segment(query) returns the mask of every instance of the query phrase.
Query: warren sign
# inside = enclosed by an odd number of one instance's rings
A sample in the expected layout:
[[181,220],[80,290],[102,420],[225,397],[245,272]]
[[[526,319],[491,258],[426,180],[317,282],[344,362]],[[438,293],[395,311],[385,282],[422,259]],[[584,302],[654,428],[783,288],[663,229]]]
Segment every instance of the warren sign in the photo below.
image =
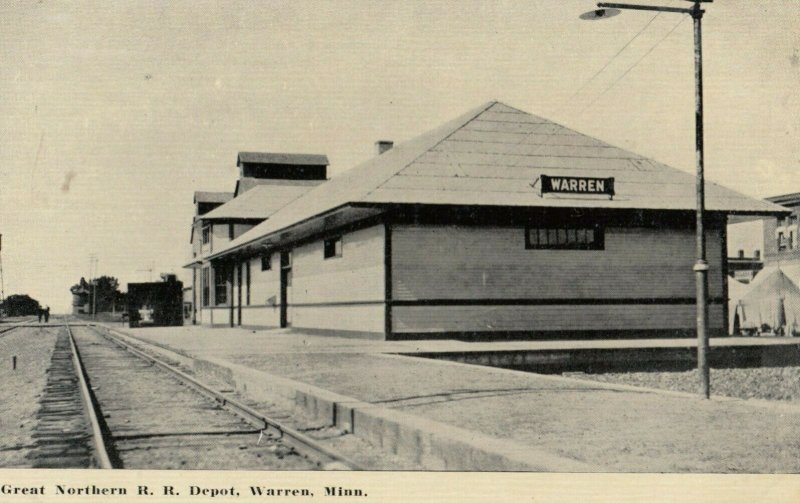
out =
[[540,175],[541,183],[541,190],[542,194],[549,193],[566,193],[589,194],[598,194],[614,196],[614,178],[598,178],[580,177]]

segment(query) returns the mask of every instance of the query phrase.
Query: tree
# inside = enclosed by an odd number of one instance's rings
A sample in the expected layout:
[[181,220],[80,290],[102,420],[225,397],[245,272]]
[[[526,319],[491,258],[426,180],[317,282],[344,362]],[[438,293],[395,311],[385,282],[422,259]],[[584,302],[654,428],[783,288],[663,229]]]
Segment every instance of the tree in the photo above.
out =
[[16,294],[7,297],[0,310],[4,311],[9,317],[18,316],[37,315],[41,307],[38,301],[25,294]]
[[119,282],[117,278],[106,276],[102,276],[93,280],[96,285],[96,312],[104,312],[113,311],[114,303],[119,293],[118,289],[119,285]]
[[85,296],[82,300],[81,305],[85,299],[89,306],[89,311],[102,312],[114,311],[116,306],[124,305],[124,294],[118,291],[119,286],[119,282],[117,278],[106,276],[102,276],[89,282],[82,278],[78,284],[74,285],[70,288],[71,292],[75,295]]

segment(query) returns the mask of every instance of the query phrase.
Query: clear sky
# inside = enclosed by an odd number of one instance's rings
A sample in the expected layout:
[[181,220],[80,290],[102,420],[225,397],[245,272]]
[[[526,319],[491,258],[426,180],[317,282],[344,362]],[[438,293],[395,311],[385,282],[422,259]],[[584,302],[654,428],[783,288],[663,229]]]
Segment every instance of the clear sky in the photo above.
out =
[[[580,21],[577,16],[595,5],[583,0],[438,1],[434,0],[280,1],[124,1],[26,2],[0,0],[0,229],[6,295],[26,292],[58,312],[70,308],[68,287],[89,273],[89,254],[99,257],[99,273],[117,276],[124,285],[172,270],[186,277],[181,267],[188,259],[193,190],[233,190],[237,173],[235,162],[239,150],[326,153],[332,176],[372,156],[375,139],[406,140],[494,98],[687,171],[694,171],[692,22],[680,15],[631,12],[600,22]],[[800,6],[796,0],[719,0],[707,5],[704,27],[707,178],[758,198],[800,190]],[[591,79],[649,21],[650,25],[595,78]],[[688,1],[662,0],[660,4],[689,7]]]

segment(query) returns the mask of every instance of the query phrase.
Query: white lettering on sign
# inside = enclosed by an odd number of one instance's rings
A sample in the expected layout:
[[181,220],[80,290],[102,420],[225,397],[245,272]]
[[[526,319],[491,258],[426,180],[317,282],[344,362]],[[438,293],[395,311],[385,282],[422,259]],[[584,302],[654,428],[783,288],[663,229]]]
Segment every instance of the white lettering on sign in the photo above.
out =
[[[543,182],[543,192],[567,192],[578,193],[607,194],[613,195],[613,183],[613,179],[584,178],[570,177],[550,177],[542,174]],[[608,180],[612,185],[607,185]]]

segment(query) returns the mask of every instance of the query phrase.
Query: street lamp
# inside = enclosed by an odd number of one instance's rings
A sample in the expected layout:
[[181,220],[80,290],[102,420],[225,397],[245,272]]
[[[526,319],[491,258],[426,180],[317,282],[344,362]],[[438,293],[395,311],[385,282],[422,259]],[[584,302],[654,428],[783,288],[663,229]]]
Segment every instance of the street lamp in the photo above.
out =
[[702,63],[701,28],[701,19],[705,11],[699,7],[701,3],[709,3],[714,0],[686,0],[693,2],[692,8],[683,8],[599,2],[598,9],[581,15],[581,19],[592,20],[604,19],[617,14],[622,9],[688,14],[693,18],[694,38],[695,94],[696,183],[696,262],[693,268],[696,280],[697,336],[698,340],[697,357],[700,376],[701,394],[707,399],[710,395],[710,383],[708,362],[709,342],[707,329],[708,311],[707,297],[708,293],[708,263],[706,259],[706,243],[704,231],[704,167],[703,122]]

